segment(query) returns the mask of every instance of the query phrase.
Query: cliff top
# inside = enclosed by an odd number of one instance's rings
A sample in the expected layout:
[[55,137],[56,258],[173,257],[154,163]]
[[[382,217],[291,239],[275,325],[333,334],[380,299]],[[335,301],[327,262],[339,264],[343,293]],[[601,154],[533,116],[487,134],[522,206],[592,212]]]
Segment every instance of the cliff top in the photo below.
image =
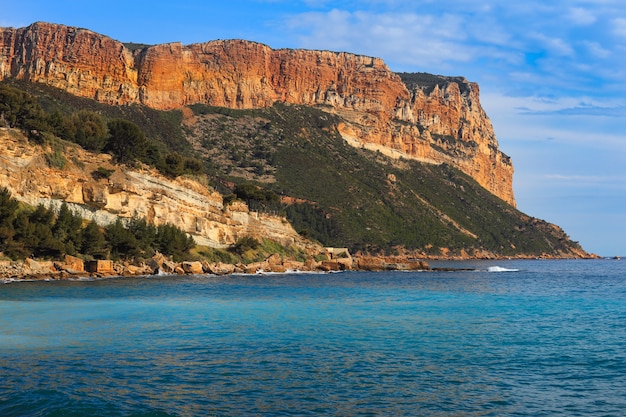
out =
[[[150,46],[136,44],[130,49],[108,37],[83,29],[39,22],[24,29],[0,29],[0,82],[45,86],[68,94],[61,109],[83,97],[82,108],[97,108],[100,114],[114,113],[125,118],[137,108],[144,126],[163,141],[159,146],[186,153],[195,152],[208,163],[192,164],[199,169],[216,170],[215,162],[240,164],[228,181],[250,181],[300,200],[325,203],[315,215],[328,216],[317,226],[322,229],[334,220],[356,245],[366,246],[376,239],[387,247],[392,242],[410,247],[447,246],[446,239],[456,235],[454,244],[481,247],[493,245],[495,249],[513,253],[523,251],[524,240],[500,245],[491,240],[476,240],[490,224],[479,211],[470,213],[458,207],[471,207],[468,197],[448,188],[452,184],[482,197],[470,201],[485,201],[488,194],[490,207],[484,213],[499,213],[510,230],[538,230],[530,218],[514,211],[515,202],[512,185],[513,168],[510,158],[500,151],[493,127],[480,103],[478,86],[462,77],[446,77],[421,73],[397,75],[380,59],[347,53],[290,49],[274,50],[264,44],[240,40],[221,40],[183,46],[180,42]],[[435,214],[430,225],[420,225],[420,231],[447,230],[439,235],[416,236],[410,221]],[[344,196],[357,192],[366,199],[359,203]],[[167,125],[168,135],[155,131],[155,125]],[[504,230],[494,230],[504,241],[511,241]],[[375,163],[363,156],[362,152],[373,154]],[[364,165],[375,178],[364,177]],[[436,188],[440,193],[425,190],[437,184]],[[332,189],[335,199],[325,199]],[[65,131],[55,131],[54,135],[67,135]],[[171,160],[186,161],[178,155]],[[234,149],[232,143],[245,144]],[[371,225],[372,217],[381,220]],[[235,139],[239,131],[246,134]],[[471,181],[459,174],[470,175]]]

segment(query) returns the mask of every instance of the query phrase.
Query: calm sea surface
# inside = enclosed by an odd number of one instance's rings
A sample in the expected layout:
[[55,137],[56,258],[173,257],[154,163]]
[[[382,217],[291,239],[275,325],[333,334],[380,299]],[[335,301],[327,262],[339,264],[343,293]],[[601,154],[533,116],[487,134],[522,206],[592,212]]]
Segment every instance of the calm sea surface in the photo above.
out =
[[479,270],[454,272],[301,274],[215,277],[207,276],[113,279],[85,282],[17,282],[0,285],[0,416],[435,416],[624,416],[626,412],[626,261],[609,260],[579,261],[510,261],[447,263],[430,263],[434,266],[474,267]]

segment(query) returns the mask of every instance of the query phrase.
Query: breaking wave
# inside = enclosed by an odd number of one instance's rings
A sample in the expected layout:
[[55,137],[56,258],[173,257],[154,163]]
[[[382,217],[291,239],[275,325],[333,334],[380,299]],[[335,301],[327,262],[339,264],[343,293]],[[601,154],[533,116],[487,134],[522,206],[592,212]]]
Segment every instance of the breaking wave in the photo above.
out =
[[511,269],[505,268],[498,266],[492,266],[487,269],[488,272],[517,272],[520,270],[518,269]]

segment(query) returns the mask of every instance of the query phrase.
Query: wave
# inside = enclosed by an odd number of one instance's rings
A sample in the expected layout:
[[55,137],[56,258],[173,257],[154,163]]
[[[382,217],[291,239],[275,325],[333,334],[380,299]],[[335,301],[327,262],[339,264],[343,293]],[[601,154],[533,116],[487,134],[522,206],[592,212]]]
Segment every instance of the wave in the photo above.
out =
[[497,272],[495,273],[502,272],[517,272],[520,270],[518,269],[511,269],[505,268],[498,266],[492,266],[487,269],[488,272]]
[[344,272],[346,271],[311,271],[295,270],[289,269],[283,272],[279,272],[265,271],[261,269],[257,271],[253,274],[240,274],[243,275],[291,275],[295,274],[300,275],[314,275],[335,274]]

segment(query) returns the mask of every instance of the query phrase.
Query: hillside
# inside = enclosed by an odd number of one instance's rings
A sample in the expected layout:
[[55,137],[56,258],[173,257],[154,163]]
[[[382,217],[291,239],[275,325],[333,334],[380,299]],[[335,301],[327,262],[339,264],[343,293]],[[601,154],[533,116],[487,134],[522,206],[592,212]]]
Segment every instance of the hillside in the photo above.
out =
[[187,134],[199,153],[213,164],[214,173],[233,182],[250,181],[283,197],[283,205],[258,202],[268,207],[282,207],[295,228],[331,246],[349,246],[352,250],[371,251],[409,250],[427,257],[445,254],[468,256],[580,256],[585,252],[558,227],[524,214],[484,189],[474,179],[448,164],[430,164],[408,159],[394,159],[377,152],[350,146],[343,139],[337,129],[342,119],[306,106],[276,105],[269,109],[247,110],[230,110],[193,105],[194,114],[185,119]]
[[[87,30],[40,23],[21,29],[0,29],[3,55],[0,59],[0,85],[10,89],[9,96],[24,95],[29,115],[21,121],[32,145],[45,147],[43,160],[53,172],[21,183],[16,173],[0,174],[0,186],[8,186],[24,201],[68,201],[102,217],[131,217],[135,212],[153,221],[171,223],[215,246],[231,245],[244,235],[269,236],[279,230],[284,243],[303,241],[304,236],[327,246],[348,247],[351,251],[404,253],[425,257],[455,256],[466,257],[516,256],[578,257],[587,255],[577,242],[572,242],[559,227],[516,211],[511,182],[513,169],[510,159],[499,151],[493,128],[479,103],[478,86],[462,78],[422,74],[393,74],[380,60],[341,53],[279,50],[244,41],[219,41],[185,47],[178,45],[132,48]],[[159,191],[135,192],[133,186],[120,186],[119,177],[93,178],[94,166],[74,179],[66,170],[86,171],[85,163],[59,164],[58,160],[74,161],[77,147],[57,145],[65,139],[97,152],[108,152],[106,169],[122,172],[141,171],[144,183],[161,183]],[[135,126],[143,144],[132,155],[112,146],[112,128],[119,119]],[[56,192],[48,182],[57,177],[70,178],[69,184],[97,185],[100,202],[86,201],[84,192]],[[243,199],[254,213],[245,213],[247,227],[233,229],[233,220],[223,215],[232,200]],[[105,134],[92,143],[76,132],[76,121],[86,117],[105,126]],[[214,202],[189,204],[186,195],[197,193],[199,185]],[[1,109],[0,125],[16,127],[11,109]],[[181,202],[164,210],[154,205],[162,194]],[[170,74],[166,81],[155,74]],[[262,217],[270,223],[252,222]],[[41,165],[30,170],[45,171]]]
[[222,40],[190,45],[177,43],[140,47],[128,45],[85,29],[39,22],[24,28],[0,28],[0,79],[17,79],[44,84],[110,105],[142,104],[155,110],[170,110],[197,103],[237,109],[267,108],[277,103],[314,106],[343,118],[337,128],[348,143],[379,148],[385,152],[425,162],[450,164],[471,176],[486,189],[515,206],[512,184],[513,167],[509,158],[501,152],[490,121],[480,104],[479,86],[460,77],[430,76],[425,86],[392,72],[381,59],[342,52],[282,49],[275,50],[263,44],[241,40]]
[[[41,148],[6,131],[3,135],[2,172],[0,186],[7,186],[20,199],[33,205],[66,202],[105,225],[119,216],[129,218],[136,214],[158,223],[170,222],[192,234],[201,242],[210,246],[229,246],[244,236],[268,237],[288,245],[302,239],[279,218],[285,215],[297,231],[328,246],[349,247],[352,251],[413,253],[425,257],[450,256],[584,256],[584,252],[557,227],[525,215],[487,191],[471,178],[454,167],[388,157],[381,153],[348,145],[337,130],[341,118],[308,106],[278,105],[266,109],[240,110],[195,105],[178,111],[160,112],[140,106],[110,106],[73,96],[53,88],[31,83],[5,81],[1,84],[18,91],[27,91],[53,115],[60,109],[70,114],[87,109],[112,120],[120,115],[145,128],[153,147],[165,149],[173,147],[202,160],[210,182],[221,194],[183,177],[168,179],[154,169],[131,169],[117,164],[110,155],[93,155],[72,144],[50,140]],[[252,216],[241,206],[228,206],[233,192],[257,213]],[[100,167],[116,172],[107,178],[92,176]],[[149,128],[152,122],[168,133],[169,141]],[[54,152],[61,152],[66,163],[61,167],[54,163]]]

